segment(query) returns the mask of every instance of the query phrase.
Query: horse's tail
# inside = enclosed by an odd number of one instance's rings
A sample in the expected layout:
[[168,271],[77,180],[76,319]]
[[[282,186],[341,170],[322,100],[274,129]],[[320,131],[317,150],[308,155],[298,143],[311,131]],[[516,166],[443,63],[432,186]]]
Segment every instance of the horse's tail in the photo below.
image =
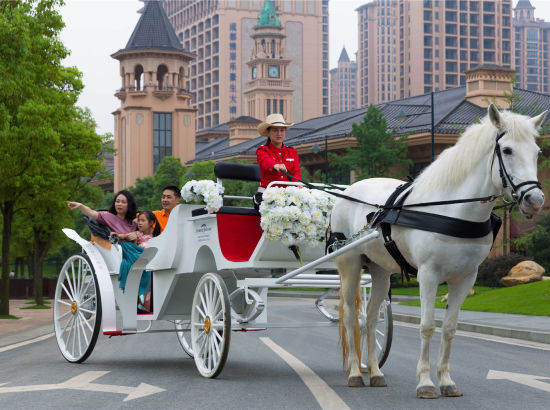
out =
[[[339,329],[340,341],[342,348],[342,355],[343,367],[349,377],[349,370],[347,364],[347,360],[349,353],[349,345],[347,339],[347,331],[344,322],[344,297],[342,292],[342,288],[340,288],[339,315]],[[361,275],[358,275],[358,282],[356,287],[355,308],[354,339],[355,351],[360,364],[361,362],[360,335],[361,335],[359,325],[359,314],[362,302],[360,283]]]

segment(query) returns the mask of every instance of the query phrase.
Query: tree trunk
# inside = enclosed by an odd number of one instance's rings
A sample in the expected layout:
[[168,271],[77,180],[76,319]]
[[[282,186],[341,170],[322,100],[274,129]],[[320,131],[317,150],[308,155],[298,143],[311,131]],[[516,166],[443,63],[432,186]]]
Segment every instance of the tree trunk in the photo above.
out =
[[2,273],[0,295],[0,315],[9,315],[9,297],[10,293],[9,286],[9,275],[10,271],[9,266],[9,256],[11,233],[15,201],[6,201],[2,204],[1,208],[3,219],[2,244]]
[[[51,242],[51,235],[45,234],[39,230],[34,230],[33,251],[32,255],[33,265],[33,295],[37,305],[43,305],[43,261],[49,249]],[[44,235],[46,239],[41,239]]]
[[19,265],[20,278],[21,277],[22,279],[25,275],[25,259],[22,257],[18,257],[16,260],[16,266]]

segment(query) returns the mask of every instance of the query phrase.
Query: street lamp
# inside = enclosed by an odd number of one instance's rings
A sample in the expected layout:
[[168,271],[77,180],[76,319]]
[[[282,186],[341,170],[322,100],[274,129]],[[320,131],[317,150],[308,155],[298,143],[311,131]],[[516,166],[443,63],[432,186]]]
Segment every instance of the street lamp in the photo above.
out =
[[[328,172],[329,174],[328,167],[328,135],[326,135],[325,138],[325,149],[324,147],[325,155],[325,183],[329,184],[328,183]],[[311,150],[315,153],[313,154],[318,154],[322,149],[318,144],[314,144],[311,148]]]

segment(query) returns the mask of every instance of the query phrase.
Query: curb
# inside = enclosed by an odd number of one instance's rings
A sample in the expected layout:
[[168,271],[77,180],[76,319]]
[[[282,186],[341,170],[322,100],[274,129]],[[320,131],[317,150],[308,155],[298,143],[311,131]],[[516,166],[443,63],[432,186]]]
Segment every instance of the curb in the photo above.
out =
[[[545,344],[550,344],[550,333],[540,332],[529,330],[524,330],[485,325],[459,321],[457,324],[457,330],[495,336],[499,337],[516,339]],[[304,291],[269,291],[268,296],[273,297],[288,297],[311,298],[318,298],[324,292]],[[420,316],[392,312],[393,321],[397,321],[414,324],[420,324]],[[401,295],[392,295],[392,302],[401,302],[418,300],[418,298]],[[442,328],[442,319],[435,319],[436,327]],[[327,298],[338,298],[335,296],[330,296]]]
[[19,331],[8,333],[0,336],[0,348],[16,344],[40,337],[49,334],[53,334],[54,330],[53,323],[50,323],[42,325],[30,329],[26,329]]
[[[459,321],[457,324],[457,330],[478,333],[500,337],[516,339],[546,344],[550,344],[550,333],[539,332],[527,330],[523,330],[483,325]],[[418,316],[395,313],[392,313],[392,316],[395,321],[404,322],[414,324],[420,324],[420,317]],[[441,328],[443,320],[435,319],[436,327]]]

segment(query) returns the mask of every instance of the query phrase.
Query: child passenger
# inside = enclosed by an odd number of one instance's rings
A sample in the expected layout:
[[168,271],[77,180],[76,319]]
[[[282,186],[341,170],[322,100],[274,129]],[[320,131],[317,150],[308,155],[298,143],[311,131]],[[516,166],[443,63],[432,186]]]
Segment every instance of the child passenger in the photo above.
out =
[[[158,236],[160,232],[160,225],[152,211],[142,211],[138,213],[137,221],[138,231],[127,233],[117,233],[113,232],[111,233],[123,241],[120,244],[124,253],[119,272],[119,287],[124,291],[128,274],[131,267],[141,255],[149,240],[154,237]],[[150,303],[151,281],[151,271],[145,271],[142,275],[138,294],[139,303],[138,307],[145,312],[150,311]],[[128,241],[130,238],[135,240]]]

